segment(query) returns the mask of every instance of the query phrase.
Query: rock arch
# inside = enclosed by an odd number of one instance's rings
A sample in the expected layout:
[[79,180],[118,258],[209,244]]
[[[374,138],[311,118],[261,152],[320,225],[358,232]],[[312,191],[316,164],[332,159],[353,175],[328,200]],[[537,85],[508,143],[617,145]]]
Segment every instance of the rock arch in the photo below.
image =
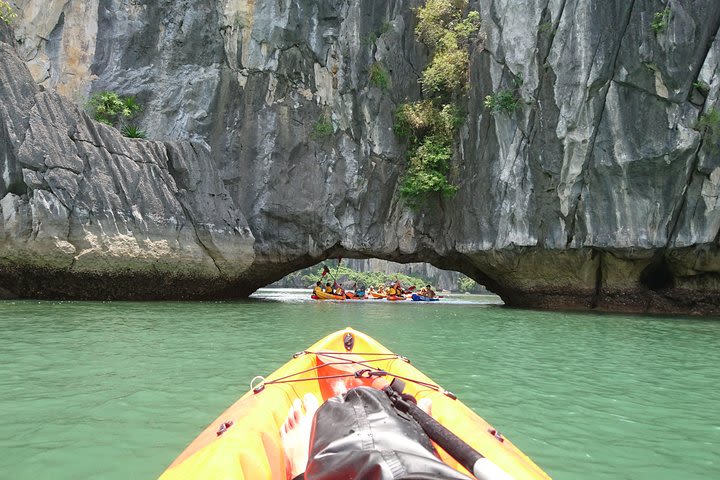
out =
[[[460,271],[486,285],[512,306],[696,313],[720,312],[720,257],[718,253],[720,165],[713,138],[693,128],[701,116],[717,107],[720,5],[710,0],[697,2],[672,17],[673,39],[659,37],[645,25],[651,15],[640,2],[612,2],[599,11],[594,0],[578,0],[567,13],[562,2],[527,10],[519,17],[496,2],[477,4],[484,19],[481,42],[472,47],[466,119],[457,148],[453,178],[460,190],[453,199],[432,199],[424,210],[407,209],[396,192],[405,167],[404,147],[392,133],[393,111],[400,102],[420,96],[416,78],[427,54],[411,34],[413,1],[365,2],[226,2],[217,1],[210,10],[204,1],[185,11],[150,6],[144,14],[112,1],[80,20],[75,10],[31,9],[57,18],[19,23],[27,46],[49,36],[62,15],[64,43],[84,21],[107,25],[94,38],[96,55],[80,68],[98,75],[91,87],[137,94],[149,105],[142,120],[159,141],[125,140],[115,130],[92,121],[79,106],[54,92],[51,79],[39,88],[16,50],[13,31],[0,21],[0,295],[54,298],[231,298],[244,296],[289,272],[333,256],[381,258],[396,261],[425,261],[442,268]],[[483,106],[484,97],[522,76],[521,108],[512,114],[492,116]],[[365,71],[371,62],[381,62],[392,75],[392,90],[373,88]],[[312,138],[313,127],[321,115],[330,116],[335,131],[327,138]],[[47,65],[63,65],[70,49],[45,50]],[[71,94],[81,94],[92,85],[82,82]],[[39,63],[43,55],[29,62],[37,74]],[[134,32],[118,40],[114,30]],[[161,36],[157,31],[158,21],[168,23]],[[176,28],[184,18],[193,29]],[[148,38],[164,48],[151,49]],[[145,48],[149,57],[135,58]]]

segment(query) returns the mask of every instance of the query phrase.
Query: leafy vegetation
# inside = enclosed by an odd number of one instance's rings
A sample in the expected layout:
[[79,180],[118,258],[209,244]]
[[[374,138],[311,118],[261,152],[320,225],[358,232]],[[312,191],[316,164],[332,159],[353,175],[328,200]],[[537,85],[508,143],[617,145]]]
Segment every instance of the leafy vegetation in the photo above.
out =
[[424,71],[421,81],[425,94],[442,95],[464,88],[467,84],[467,72],[469,60],[468,46],[472,37],[479,27],[480,23],[480,16],[478,12],[472,10],[464,18],[463,13],[467,6],[467,0],[427,0],[425,6],[418,9],[418,24],[416,28],[416,34],[420,41],[435,51],[429,66]]
[[390,81],[390,76],[386,69],[379,63],[375,63],[370,67],[369,76],[370,83],[380,89],[385,90],[389,87]]
[[668,7],[663,10],[655,13],[652,21],[650,25],[655,34],[661,33],[667,29],[669,22],[671,13],[671,9]]
[[4,21],[6,24],[10,24],[17,16],[17,15],[9,4],[4,0],[0,0],[0,20]]
[[468,0],[426,0],[425,5],[417,10],[418,23],[415,31],[416,35],[432,52],[432,57],[421,78],[422,92],[427,98],[417,102],[400,105],[395,114],[394,132],[408,141],[409,166],[405,174],[400,190],[401,196],[414,206],[429,194],[453,195],[458,189],[448,179],[457,131],[462,122],[462,117],[456,103],[467,87],[469,58],[468,47],[480,24],[479,12],[472,11],[465,15],[468,4]]
[[434,61],[424,70],[421,82],[425,93],[430,95],[441,94],[445,92],[458,90],[465,86],[467,82],[468,55],[466,51],[452,50],[449,49],[438,52],[435,56]]
[[414,199],[429,193],[438,193],[444,196],[450,196],[457,192],[457,187],[450,183],[447,176],[450,170],[450,163],[453,153],[451,144],[444,138],[432,136],[424,138],[422,143],[417,149],[410,160],[410,166],[400,190],[402,196],[409,199]]
[[551,33],[553,28],[553,26],[552,22],[548,21],[547,21],[540,24],[538,29],[540,33]]
[[703,135],[703,140],[710,143],[712,148],[717,149],[718,142],[720,141],[720,111],[713,107],[700,116],[695,127]]
[[[403,286],[407,287],[414,285],[419,287],[431,283],[427,279],[400,274],[388,274],[380,272],[359,272],[344,265],[340,265],[338,269],[332,268],[331,271],[333,275],[341,285],[349,286],[354,283],[368,287],[371,286],[378,286],[399,280]],[[327,275],[323,278],[321,277],[323,268],[321,264],[295,273],[302,279],[303,284],[307,285],[311,285],[320,280],[332,282],[333,280],[331,276]]]
[[708,94],[710,89],[710,85],[707,82],[700,80],[697,81],[693,83],[693,85],[701,94],[705,96]]
[[392,29],[392,24],[387,20],[378,30],[372,32],[366,36],[361,39],[361,44],[367,46],[372,45],[376,42],[379,37],[388,32]]
[[409,140],[412,146],[416,146],[422,143],[423,138],[431,136],[452,137],[462,121],[462,117],[458,108],[452,104],[446,104],[439,107],[431,100],[425,100],[401,105],[396,112],[394,128],[396,135]]
[[[278,282],[278,286],[308,288],[315,284],[319,279],[323,283],[328,282],[333,283],[333,277],[346,288],[351,288],[354,283],[368,287],[372,286],[387,285],[392,282],[399,280],[404,287],[416,286],[418,289],[422,286],[430,284],[436,286],[440,278],[434,277],[425,277],[400,274],[390,274],[379,272],[360,272],[342,263],[339,268],[329,263],[331,274],[322,278],[323,262],[314,266],[291,273]],[[481,293],[485,291],[484,287],[465,275],[459,274],[456,285],[450,290],[465,293]]]
[[122,128],[121,132],[125,137],[132,138],[139,138],[143,139],[146,138],[146,133],[139,129],[138,125],[126,125]]
[[460,275],[458,279],[458,291],[465,293],[469,293],[478,291],[480,289],[480,285],[476,283],[473,279],[464,275]]
[[92,95],[87,105],[88,109],[95,120],[110,126],[120,129],[124,136],[130,136],[126,132],[137,135],[139,132],[143,136],[134,136],[131,138],[145,138],[145,133],[141,131],[135,126],[127,123],[135,114],[141,110],[140,104],[136,101],[134,97],[123,97],[114,92],[108,91],[103,91]]
[[493,115],[504,113],[511,113],[517,109],[519,105],[519,101],[514,90],[508,89],[501,89],[486,97],[484,101],[485,107],[489,109]]
[[505,114],[510,114],[520,107],[520,102],[519,89],[523,84],[524,81],[521,75],[514,75],[512,78],[512,82],[513,88],[504,88],[497,91],[492,94],[485,97],[484,106],[489,109],[492,115]]
[[388,21],[385,21],[377,31],[377,35],[380,36],[390,31],[393,27],[392,23]]
[[378,37],[376,33],[375,32],[371,32],[371,33],[361,39],[361,45],[366,46],[372,45],[377,41]]
[[415,204],[417,200],[431,193],[438,193],[444,196],[451,196],[457,191],[457,187],[451,184],[447,177],[450,171],[455,133],[462,121],[462,117],[458,108],[452,104],[446,104],[439,108],[431,99],[418,102],[401,105],[395,115],[395,131],[398,136],[408,139],[411,151],[408,169],[400,189],[401,196]]
[[317,140],[325,138],[332,136],[334,132],[334,128],[329,114],[321,114],[315,124],[313,128],[313,132],[311,133],[311,137]]

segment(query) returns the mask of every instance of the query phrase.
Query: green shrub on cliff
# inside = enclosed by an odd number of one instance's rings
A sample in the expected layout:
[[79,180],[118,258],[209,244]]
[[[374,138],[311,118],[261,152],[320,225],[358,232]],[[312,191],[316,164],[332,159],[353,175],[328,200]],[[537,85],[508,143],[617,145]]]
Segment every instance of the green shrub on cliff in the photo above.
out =
[[469,45],[480,24],[479,12],[472,11],[465,15],[468,5],[468,0],[426,0],[425,5],[417,10],[418,23],[415,32],[419,40],[431,49],[432,58],[421,76],[422,91],[426,99],[411,103],[400,105],[395,113],[394,132],[408,142],[408,168],[404,175],[400,189],[401,196],[414,205],[430,194],[453,195],[458,189],[449,181],[455,138],[463,118],[457,104],[467,87],[468,81]]
[[0,20],[4,21],[6,24],[10,24],[17,16],[17,15],[9,4],[4,0],[0,0]]
[[[94,93],[88,102],[87,106],[94,119],[107,125],[120,129],[124,135],[126,131],[132,131],[126,122],[132,118],[137,112],[141,110],[141,107],[133,97],[123,97],[114,92],[108,91]],[[135,138],[145,138],[144,137],[133,137]],[[135,130],[139,131],[135,126]]]
[[484,106],[490,110],[493,115],[504,113],[511,113],[517,109],[519,105],[519,101],[514,91],[510,89],[502,89],[486,97],[484,101]]
[[330,115],[326,114],[321,114],[315,124],[313,130],[311,134],[311,138],[318,140],[326,138],[332,136],[334,132],[334,128],[331,119]]
[[693,87],[697,89],[703,96],[707,96],[710,90],[710,86],[707,82],[700,80],[697,81],[693,83]]
[[436,105],[432,100],[424,100],[399,106],[395,114],[394,132],[400,137],[409,140],[411,150],[415,149],[426,136],[444,137],[451,141],[457,129],[464,120],[458,107],[452,104],[447,104],[440,106]]
[[470,40],[479,27],[480,23],[480,14],[474,11],[463,17],[463,13],[467,6],[467,0],[427,0],[426,5],[418,10],[418,24],[416,28],[416,34],[421,41],[434,50],[434,55],[429,65],[424,71],[421,81],[424,91],[429,94],[448,94],[466,87],[469,58],[468,47]]
[[390,84],[390,76],[386,69],[382,65],[378,63],[373,63],[370,68],[369,75],[369,80],[371,84],[378,88],[382,90],[386,90]]
[[704,141],[710,143],[711,149],[717,149],[720,138],[720,111],[713,107],[700,116],[695,127],[702,135]]
[[652,21],[650,25],[653,31],[657,34],[663,32],[668,26],[671,13],[671,9],[668,7],[661,11],[655,13]]
[[146,138],[146,133],[140,129],[137,125],[127,125],[122,128],[121,132],[125,137],[132,138],[138,138],[142,139]]
[[438,193],[444,196],[450,196],[457,192],[457,187],[451,184],[447,178],[453,153],[451,140],[444,137],[436,137],[432,136],[424,138],[422,143],[410,158],[410,165],[400,191],[402,196],[411,200],[433,193]]

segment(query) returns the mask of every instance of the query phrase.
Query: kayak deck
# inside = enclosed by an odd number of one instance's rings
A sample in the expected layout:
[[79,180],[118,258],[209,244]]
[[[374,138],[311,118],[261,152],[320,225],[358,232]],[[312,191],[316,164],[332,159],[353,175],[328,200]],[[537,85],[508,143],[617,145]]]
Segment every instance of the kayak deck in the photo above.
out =
[[[161,480],[182,479],[289,479],[289,473],[279,432],[293,401],[311,392],[322,403],[343,390],[363,385],[371,386],[376,377],[355,376],[359,370],[380,370],[388,373],[385,378],[389,381],[395,376],[408,380],[406,392],[419,399],[430,398],[432,402],[432,416],[442,424],[516,479],[549,479],[547,475],[508,440],[497,436],[491,426],[462,403],[445,394],[443,389],[409,363],[406,359],[393,353],[367,335],[347,328],[329,335],[304,351],[297,354],[287,363],[264,380],[259,387],[246,393],[201,433],[170,466],[162,476]],[[438,447],[442,460],[452,467],[468,475],[468,472]],[[345,348],[351,342],[351,349]]]

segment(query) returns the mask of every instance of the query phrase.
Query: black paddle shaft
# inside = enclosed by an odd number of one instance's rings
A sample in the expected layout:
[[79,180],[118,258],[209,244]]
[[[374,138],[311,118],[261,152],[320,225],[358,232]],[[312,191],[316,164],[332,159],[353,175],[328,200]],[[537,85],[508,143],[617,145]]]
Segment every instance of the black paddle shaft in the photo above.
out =
[[384,391],[390,398],[393,403],[397,408],[413,417],[430,438],[450,455],[467,469],[472,472],[477,461],[485,457],[474,449],[444,426],[438,422],[412,402],[403,399],[398,390],[402,391],[404,385],[402,381],[398,381],[401,385],[396,384],[399,379],[395,379],[390,386],[385,387]]

